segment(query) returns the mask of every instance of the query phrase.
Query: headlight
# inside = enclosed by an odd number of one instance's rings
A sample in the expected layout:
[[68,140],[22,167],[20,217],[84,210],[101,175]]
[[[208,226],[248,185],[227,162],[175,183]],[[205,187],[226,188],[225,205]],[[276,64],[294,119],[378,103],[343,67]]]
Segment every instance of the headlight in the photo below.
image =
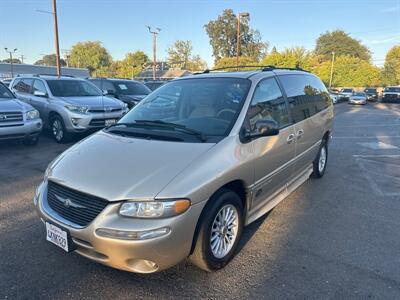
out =
[[76,113],[85,114],[88,112],[89,108],[86,106],[67,105],[65,105],[66,108],[72,112]]
[[186,211],[190,206],[191,202],[187,199],[178,199],[180,200],[166,201],[161,200],[157,201],[146,201],[142,202],[130,201],[124,202],[121,206],[119,211],[120,215],[128,217],[139,218],[165,218],[175,216],[180,214]]
[[38,111],[36,110],[31,110],[27,112],[26,113],[26,119],[29,120],[38,119],[39,117],[40,116]]

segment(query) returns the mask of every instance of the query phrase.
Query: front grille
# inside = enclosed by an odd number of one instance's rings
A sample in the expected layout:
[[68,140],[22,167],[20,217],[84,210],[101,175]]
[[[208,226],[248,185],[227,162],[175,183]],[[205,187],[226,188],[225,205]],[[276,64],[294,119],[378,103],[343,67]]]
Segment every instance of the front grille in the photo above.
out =
[[83,193],[63,186],[49,180],[48,185],[48,191],[47,200],[49,207],[62,217],[71,222],[81,226],[85,226],[95,219],[100,212],[107,206],[108,202],[104,199]]
[[23,121],[23,116],[22,112],[0,112],[0,124],[2,124],[10,122],[19,122]]
[[123,110],[120,108],[111,108],[107,109],[101,108],[92,108],[94,109],[90,109],[89,112],[94,113],[109,113],[116,112],[120,112]]
[[105,119],[92,119],[89,124],[91,126],[105,126]]

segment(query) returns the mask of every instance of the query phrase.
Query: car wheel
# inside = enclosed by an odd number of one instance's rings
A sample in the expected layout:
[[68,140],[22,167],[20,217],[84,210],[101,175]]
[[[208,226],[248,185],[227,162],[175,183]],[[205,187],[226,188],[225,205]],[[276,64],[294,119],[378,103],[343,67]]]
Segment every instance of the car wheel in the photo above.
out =
[[39,137],[38,136],[36,137],[28,138],[24,140],[24,144],[27,145],[33,146],[37,145],[39,141]]
[[64,123],[61,117],[59,116],[54,116],[51,121],[51,125],[50,126],[52,135],[56,142],[60,143],[64,143],[68,141],[70,137],[70,136],[66,131]]
[[209,272],[223,268],[234,256],[242,233],[244,221],[243,220],[243,206],[240,197],[232,191],[227,189],[222,189],[209,199],[209,203],[205,208],[206,212],[200,221],[198,234],[194,250],[190,258],[191,262],[198,267]]
[[324,174],[326,169],[328,157],[328,150],[327,143],[324,139],[323,142],[320,148],[317,156],[313,163],[313,170],[312,177],[315,178],[321,178]]

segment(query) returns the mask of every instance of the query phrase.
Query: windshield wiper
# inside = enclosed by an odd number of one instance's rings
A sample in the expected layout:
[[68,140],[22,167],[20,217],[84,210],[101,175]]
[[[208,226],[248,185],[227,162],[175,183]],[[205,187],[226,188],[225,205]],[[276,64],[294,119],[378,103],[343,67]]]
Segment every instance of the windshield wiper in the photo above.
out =
[[134,124],[142,124],[146,125],[155,126],[166,128],[171,128],[175,130],[180,130],[190,135],[195,136],[201,141],[204,142],[207,141],[202,132],[192,129],[189,128],[184,125],[174,123],[170,122],[167,122],[159,120],[136,120]]

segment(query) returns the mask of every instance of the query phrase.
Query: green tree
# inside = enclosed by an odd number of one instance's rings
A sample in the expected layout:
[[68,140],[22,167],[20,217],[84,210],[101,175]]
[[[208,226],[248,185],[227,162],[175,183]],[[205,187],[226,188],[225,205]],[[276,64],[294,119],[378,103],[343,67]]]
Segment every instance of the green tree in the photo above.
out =
[[319,36],[316,42],[315,53],[322,56],[325,60],[330,60],[332,56],[332,52],[335,52],[336,56],[346,55],[355,57],[359,58],[363,60],[370,60],[371,57],[369,49],[366,46],[362,45],[360,41],[351,37],[351,36],[342,30],[336,30],[332,32],[327,32]]
[[[45,55],[39,60],[38,60],[33,64],[37,65],[54,66],[56,66],[56,55],[54,54],[48,54],[50,55]],[[66,65],[65,60],[61,58],[60,60],[60,64],[61,66],[65,66]]]
[[[13,58],[12,61],[13,64],[20,64],[23,63],[19,60],[21,59]],[[5,59],[1,62],[6,63],[11,63],[11,59],[9,58]]]
[[384,85],[400,85],[400,45],[391,48],[388,52],[385,59],[384,67],[382,71],[382,81]]
[[[235,68],[232,68],[237,66],[236,61],[236,57],[226,57],[219,59],[215,64],[214,69],[222,68],[229,68],[227,69],[228,71],[230,66],[230,69],[235,70]],[[239,56],[239,66],[255,66],[260,65],[258,61],[252,57],[243,56]],[[246,70],[257,69],[249,67],[245,68],[241,67],[243,68],[239,68],[239,70]]]
[[170,47],[169,47],[167,51],[168,55],[168,65],[174,68],[179,68],[184,70],[197,71],[204,70],[208,67],[204,60],[201,59],[199,55],[192,55],[192,45],[191,41],[186,41],[178,40]]
[[149,59],[145,53],[141,51],[137,51],[135,52],[127,53],[124,59],[120,61],[117,62],[116,72],[115,77],[122,78],[129,78],[133,79],[136,75],[142,71],[144,65],[148,63],[149,63]]
[[[237,48],[237,16],[234,14],[232,9],[227,9],[215,20],[211,20],[204,26],[209,38],[213,51],[213,55],[216,61],[222,58],[236,56]],[[257,61],[263,56],[267,48],[267,43],[263,42],[259,31],[251,29],[249,25],[249,18],[241,18],[240,27],[240,46],[241,44],[240,55],[250,57]]]
[[[334,66],[333,81],[332,85],[341,87],[346,86],[362,87],[369,86],[379,86],[380,82],[380,69],[369,62],[353,56],[343,55],[336,58]],[[318,76],[327,84],[328,84],[330,77],[331,62],[327,61],[324,61],[312,68],[312,72]]]
[[103,47],[99,41],[88,41],[86,42],[81,42],[74,45],[71,50],[69,60],[69,65],[75,67],[83,68],[87,68],[92,73],[96,70],[110,65],[112,61],[111,57],[107,50]]
[[288,67],[293,68],[298,67],[303,69],[308,70],[318,63],[318,58],[311,52],[302,47],[287,48],[281,52],[278,52],[275,47],[274,47],[270,54],[265,57],[262,61],[262,65],[272,65],[278,67]]
[[180,67],[183,69],[187,69],[189,61],[190,61],[192,54],[192,45],[190,41],[177,40],[173,45],[169,47],[167,51],[168,55],[168,64],[172,67]]

